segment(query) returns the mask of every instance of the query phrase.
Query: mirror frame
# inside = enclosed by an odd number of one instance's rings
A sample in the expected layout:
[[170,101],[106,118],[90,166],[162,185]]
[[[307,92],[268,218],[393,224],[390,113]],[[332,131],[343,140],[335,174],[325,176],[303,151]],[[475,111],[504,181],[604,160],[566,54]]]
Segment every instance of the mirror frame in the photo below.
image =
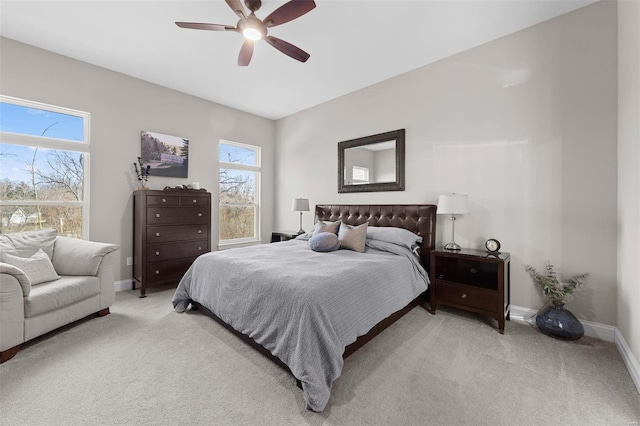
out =
[[[404,191],[405,187],[405,129],[401,129],[356,139],[338,142],[338,193],[371,192],[396,191]],[[396,145],[395,163],[396,169],[396,178],[395,182],[390,182],[374,183],[354,185],[348,185],[344,183],[345,151],[346,149],[390,141],[395,139]]]

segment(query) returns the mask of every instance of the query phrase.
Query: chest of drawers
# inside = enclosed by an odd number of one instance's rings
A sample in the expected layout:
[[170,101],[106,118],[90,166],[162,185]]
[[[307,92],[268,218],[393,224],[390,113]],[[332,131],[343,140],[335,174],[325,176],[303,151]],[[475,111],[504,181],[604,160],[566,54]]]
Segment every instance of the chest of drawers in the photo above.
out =
[[177,284],[196,257],[211,250],[211,194],[205,191],[193,190],[139,190],[134,192],[133,283],[140,286],[140,297],[145,297],[147,286],[173,282]]

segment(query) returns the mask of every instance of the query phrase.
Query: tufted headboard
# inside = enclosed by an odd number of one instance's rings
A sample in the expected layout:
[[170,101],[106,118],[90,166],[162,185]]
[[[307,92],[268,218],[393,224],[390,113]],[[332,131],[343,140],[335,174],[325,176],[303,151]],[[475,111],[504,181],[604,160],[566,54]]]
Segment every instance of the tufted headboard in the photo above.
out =
[[422,204],[398,205],[394,204],[382,205],[337,205],[316,205],[315,210],[316,220],[329,221],[335,221],[339,219],[350,225],[358,225],[368,222],[368,226],[375,226],[384,227],[388,226],[404,228],[422,237],[421,258],[423,266],[429,271],[430,253],[435,246],[436,220],[436,205]]

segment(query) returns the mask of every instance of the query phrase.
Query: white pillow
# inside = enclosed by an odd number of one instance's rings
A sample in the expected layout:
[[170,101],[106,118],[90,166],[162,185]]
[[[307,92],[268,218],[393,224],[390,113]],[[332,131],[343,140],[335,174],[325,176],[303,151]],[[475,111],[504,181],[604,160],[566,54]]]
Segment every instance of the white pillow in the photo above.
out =
[[35,254],[28,258],[14,256],[10,254],[5,254],[4,257],[5,262],[18,268],[24,272],[29,279],[32,286],[42,283],[59,279],[60,278],[54,268],[51,261],[45,252],[40,248]]
[[349,249],[358,252],[364,252],[365,248],[366,235],[368,223],[366,222],[358,226],[353,226],[343,223],[340,224],[338,235],[338,239],[342,248]]
[[422,237],[404,228],[390,227],[372,227],[367,229],[367,237],[368,239],[384,241],[406,247],[410,250],[414,250],[415,246],[422,242]]
[[41,248],[51,260],[53,256],[54,244],[57,234],[57,229],[43,229],[45,230],[27,231],[0,235],[0,257],[9,254],[25,258],[31,256]]

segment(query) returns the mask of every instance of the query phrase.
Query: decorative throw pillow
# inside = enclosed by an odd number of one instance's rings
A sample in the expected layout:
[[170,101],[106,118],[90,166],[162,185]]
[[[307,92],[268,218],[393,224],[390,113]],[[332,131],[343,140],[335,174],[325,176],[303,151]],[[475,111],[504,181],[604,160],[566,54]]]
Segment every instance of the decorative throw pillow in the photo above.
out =
[[336,234],[329,232],[321,232],[314,235],[309,240],[309,245],[312,250],[318,252],[328,252],[338,250],[340,247],[340,243]]
[[341,222],[339,219],[338,221],[334,222],[327,222],[319,221],[315,226],[314,231],[314,235],[323,232],[328,232],[333,233],[337,235]]
[[54,268],[51,261],[45,252],[40,248],[35,254],[28,258],[19,257],[8,254],[4,256],[5,263],[15,266],[24,272],[30,280],[32,286],[42,283],[59,279],[60,278]]
[[338,238],[340,242],[341,248],[349,249],[358,252],[364,252],[368,224],[366,222],[358,226],[353,226],[343,223],[340,224],[340,228],[338,234]]

